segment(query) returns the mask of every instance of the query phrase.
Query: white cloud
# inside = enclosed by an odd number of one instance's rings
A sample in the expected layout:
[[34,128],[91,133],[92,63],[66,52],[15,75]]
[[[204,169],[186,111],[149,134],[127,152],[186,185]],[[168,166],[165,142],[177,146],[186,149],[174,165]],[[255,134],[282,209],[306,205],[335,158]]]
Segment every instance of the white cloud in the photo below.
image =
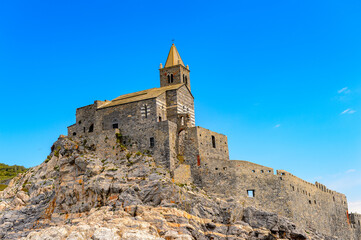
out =
[[348,203],[349,207],[349,212],[354,212],[361,213],[361,201],[357,201],[353,202],[350,202]]
[[279,128],[281,125],[282,124],[277,124],[273,127],[275,128]]
[[338,91],[339,94],[343,93],[347,94],[350,93],[350,89],[349,91],[348,87],[345,87],[339,90]]
[[350,169],[345,172],[347,173],[352,173],[357,171],[354,169]]
[[356,112],[356,111],[349,108],[347,109],[342,112],[341,111],[341,115],[346,114],[352,114]]

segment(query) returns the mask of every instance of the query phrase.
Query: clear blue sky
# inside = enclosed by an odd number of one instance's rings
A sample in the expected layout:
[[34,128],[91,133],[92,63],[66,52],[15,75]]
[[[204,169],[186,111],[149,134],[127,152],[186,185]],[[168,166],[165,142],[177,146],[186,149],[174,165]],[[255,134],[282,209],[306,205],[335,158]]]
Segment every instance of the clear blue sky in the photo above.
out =
[[40,164],[50,152],[50,147],[60,134],[66,134],[66,127],[75,122],[75,109],[97,100],[112,99],[122,94],[159,86],[158,65],[165,62],[173,38],[185,64],[190,65],[192,90],[195,97],[196,124],[228,135],[231,158],[251,161],[278,169],[284,169],[311,182],[318,181],[347,195],[353,211],[357,209],[361,212],[361,120],[361,1],[309,1],[262,1],[81,1],[48,1],[2,0],[0,4],[0,98],[2,105],[0,121],[0,162],[11,164],[20,164],[28,167]]

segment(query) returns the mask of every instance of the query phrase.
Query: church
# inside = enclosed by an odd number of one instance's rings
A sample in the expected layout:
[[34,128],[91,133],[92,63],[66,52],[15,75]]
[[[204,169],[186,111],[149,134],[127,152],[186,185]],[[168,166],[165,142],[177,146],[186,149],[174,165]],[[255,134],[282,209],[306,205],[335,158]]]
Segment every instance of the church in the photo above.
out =
[[[188,161],[200,164],[201,157],[229,160],[227,136],[199,127],[195,125],[194,98],[191,91],[190,71],[189,66],[185,66],[174,44],[170,49],[165,65],[160,64],[160,87],[145,90],[138,92],[122,95],[110,101],[96,101],[92,104],[76,109],[76,123],[68,127],[68,136],[89,137],[93,140],[105,133],[114,133],[115,130],[122,134],[124,140],[123,144],[135,150],[150,152],[155,158],[161,160],[160,164],[174,170],[180,162]],[[185,144],[192,136],[192,144]]]

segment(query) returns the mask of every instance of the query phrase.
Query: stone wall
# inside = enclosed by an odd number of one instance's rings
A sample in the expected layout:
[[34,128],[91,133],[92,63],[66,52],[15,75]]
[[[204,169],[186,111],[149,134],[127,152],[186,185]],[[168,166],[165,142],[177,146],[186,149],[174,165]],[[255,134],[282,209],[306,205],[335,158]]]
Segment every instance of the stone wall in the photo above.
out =
[[302,225],[316,229],[323,233],[331,235],[346,237],[350,230],[347,217],[347,201],[344,195],[328,189],[323,185],[318,183],[314,184],[309,183],[285,171],[281,170],[274,174],[274,169],[245,161],[229,160],[227,161],[208,158],[207,161],[202,161],[200,165],[192,168],[192,174],[196,184],[204,188],[209,192],[215,193],[223,197],[232,196],[237,198],[243,205],[256,207],[277,213],[290,218]]
[[355,240],[356,239],[361,239],[361,214],[354,213],[350,213],[349,215],[349,219],[353,234]]
[[167,115],[167,119],[176,123],[178,122],[178,115],[181,114],[189,114],[191,123],[191,127],[195,125],[194,109],[194,101],[193,97],[189,91],[186,86],[183,86],[176,90],[171,90],[166,92],[166,97]]

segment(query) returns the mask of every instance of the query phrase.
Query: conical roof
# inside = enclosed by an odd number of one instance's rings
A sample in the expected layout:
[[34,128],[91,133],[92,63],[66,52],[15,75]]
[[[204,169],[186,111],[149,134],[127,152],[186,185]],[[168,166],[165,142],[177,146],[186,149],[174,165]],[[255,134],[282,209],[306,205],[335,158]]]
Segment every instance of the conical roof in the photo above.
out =
[[174,43],[173,43],[169,52],[166,63],[164,67],[169,67],[181,64],[183,67],[184,65],[184,64],[180,56],[180,55],[175,46]]

